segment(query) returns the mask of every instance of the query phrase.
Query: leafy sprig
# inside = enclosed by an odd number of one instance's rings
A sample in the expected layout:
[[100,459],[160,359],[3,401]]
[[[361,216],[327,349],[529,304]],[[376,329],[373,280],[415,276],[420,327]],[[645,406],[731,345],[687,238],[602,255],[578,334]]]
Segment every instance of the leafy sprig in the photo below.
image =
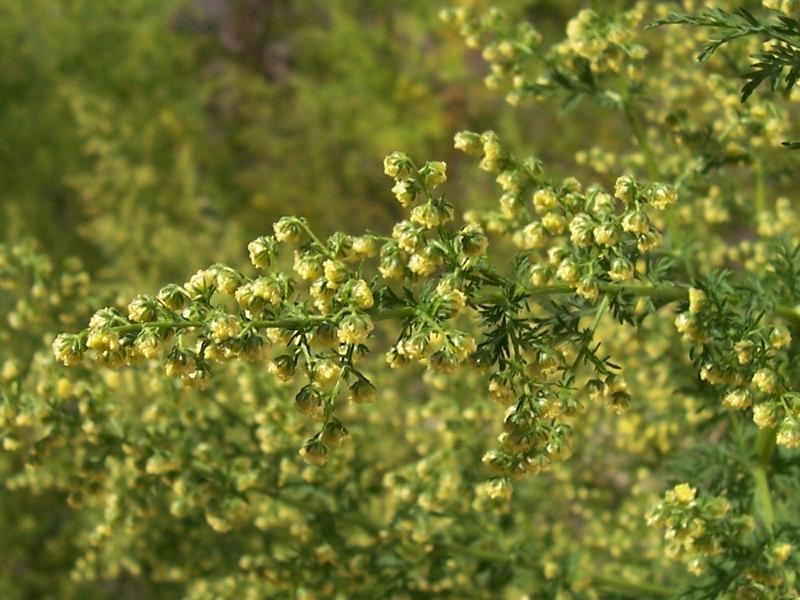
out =
[[[746,102],[755,91],[765,82],[772,91],[781,89],[788,94],[800,79],[800,21],[794,17],[772,10],[765,16],[757,16],[745,8],[741,7],[733,11],[717,8],[707,9],[698,15],[676,12],[654,22],[647,27],[675,25],[710,28],[715,32],[702,49],[697,58],[701,62],[707,61],[722,47],[732,42],[755,36],[763,37],[764,43],[761,50],[751,57],[753,62],[742,72],[741,103]],[[800,149],[800,142],[785,142],[782,144],[790,149]]]

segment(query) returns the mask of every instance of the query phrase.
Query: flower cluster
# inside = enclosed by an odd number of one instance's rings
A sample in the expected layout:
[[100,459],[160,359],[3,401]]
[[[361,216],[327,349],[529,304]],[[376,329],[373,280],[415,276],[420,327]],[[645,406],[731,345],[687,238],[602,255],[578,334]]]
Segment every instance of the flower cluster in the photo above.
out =
[[737,514],[729,501],[723,496],[698,496],[697,489],[686,483],[680,483],[666,493],[663,500],[652,509],[648,516],[648,523],[664,528],[668,555],[685,561],[690,572],[698,576],[728,560],[734,562],[738,568],[731,579],[726,582],[724,591],[735,592],[738,597],[760,597],[763,590],[770,590],[782,597],[791,597],[794,578],[796,574],[792,544],[779,536],[766,542],[757,543],[754,548],[748,544],[749,538],[754,538],[756,525],[751,515]]
[[[722,404],[731,410],[748,412],[758,429],[777,430],[777,444],[795,449],[800,446],[800,408],[797,404],[798,395],[793,389],[789,363],[789,350],[792,344],[792,336],[786,324],[767,325],[762,322],[762,317],[748,309],[738,309],[729,301],[723,300],[723,294],[731,292],[723,278],[705,283],[704,288],[693,288],[689,290],[687,310],[678,314],[674,323],[679,333],[695,346],[695,362],[700,367],[699,378],[722,390]],[[793,319],[795,315],[793,309],[783,308],[783,316]]]
[[[65,506],[63,539],[71,539],[70,580],[88,586],[131,580],[150,596],[168,590],[193,599],[248,597],[601,597],[798,598],[797,450],[800,445],[800,370],[797,366],[800,289],[800,224],[791,201],[795,157],[773,145],[784,136],[791,97],[753,96],[743,105],[727,64],[688,69],[695,50],[684,29],[638,30],[649,14],[665,18],[672,3],[639,3],[626,12],[584,10],[564,24],[567,39],[545,49],[548,23],[511,25],[500,12],[456,8],[442,13],[491,64],[487,85],[509,89],[509,102],[557,91],[604,109],[604,132],[582,131],[574,149],[575,172],[562,173],[566,161],[551,148],[520,158],[505,133],[459,131],[453,148],[478,162],[474,194],[498,200],[475,209],[461,195],[462,155],[419,163],[402,151],[391,152],[382,163],[397,222],[379,230],[321,236],[305,217],[286,216],[246,246],[250,265],[215,263],[152,293],[91,297],[88,276],[72,260],[57,268],[29,248],[0,249],[0,273],[7,318],[0,326],[0,469],[15,509],[30,497]],[[799,37],[774,11],[792,8],[770,1],[757,17],[712,6],[704,18],[742,27],[743,37],[765,17],[772,24],[766,34]],[[29,332],[29,346],[14,349],[12,330]],[[753,53],[730,48],[731,62]]]
[[[488,238],[477,221],[453,228],[454,209],[437,190],[446,180],[446,164],[430,161],[419,167],[402,152],[393,152],[384,161],[384,172],[395,181],[393,192],[410,217],[395,224],[391,237],[334,235],[322,243],[302,219],[287,216],[274,224],[274,235],[260,237],[247,245],[252,266],[264,273],[252,277],[223,264],[200,270],[182,285],[169,284],[153,296],[139,295],[128,304],[127,315],[111,307],[96,312],[83,332],[58,336],[52,344],[56,358],[68,366],[79,363],[85,353],[102,365],[117,367],[147,360],[161,360],[166,374],[194,388],[209,385],[213,365],[241,358],[255,363],[266,360],[267,368],[279,381],[289,382],[302,370],[306,380],[295,394],[296,410],[321,424],[319,430],[300,450],[308,463],[325,464],[331,451],[349,439],[348,431],[335,415],[338,402],[371,403],[376,387],[359,368],[376,321],[394,317],[403,321],[403,331],[385,356],[393,369],[414,363],[448,375],[467,360],[488,372],[488,396],[507,409],[499,449],[488,452],[482,461],[495,473],[506,476],[547,469],[553,459],[568,456],[569,417],[581,408],[575,380],[583,362],[592,366],[594,377],[580,376],[591,397],[623,410],[631,401],[624,382],[591,345],[593,333],[607,306],[607,299],[597,308],[594,328],[581,329],[579,314],[566,322],[552,307],[531,307],[541,288],[545,296],[572,293],[590,302],[634,276],[633,264],[656,246],[660,237],[646,213],[648,205],[662,211],[677,201],[674,189],[665,184],[640,185],[627,175],[618,179],[613,196],[595,185],[585,193],[575,179],[556,186],[548,182],[535,158],[519,163],[504,147],[495,134],[463,132],[455,136],[455,147],[482,156],[482,168],[495,174],[513,205],[526,190],[532,206],[507,215],[508,226],[517,229],[512,237],[523,250],[517,260],[522,281],[509,279],[487,263]],[[280,249],[294,244],[293,274],[279,269]],[[504,480],[494,480],[487,489],[493,498],[509,493]],[[400,296],[395,281],[403,282]]]
[[642,76],[638,65],[647,55],[647,49],[637,41],[638,30],[646,9],[646,3],[640,2],[632,9],[616,16],[589,9],[582,10],[566,25],[566,39],[547,48],[543,43],[543,35],[526,20],[513,26],[500,10],[493,8],[481,15],[467,8],[445,9],[440,14],[441,21],[457,26],[468,47],[482,49],[482,56],[490,64],[490,72],[484,80],[489,89],[508,88],[505,98],[510,105],[517,105],[521,100],[531,97],[538,99],[556,93],[599,95],[613,102],[622,102],[622,97],[614,87],[614,78],[622,74],[637,80]]
[[481,158],[480,168],[496,175],[496,181],[503,191],[499,211],[475,216],[491,230],[510,234],[517,247],[547,259],[533,262],[530,274],[531,284],[539,286],[554,282],[562,282],[574,287],[579,295],[590,301],[598,299],[600,285],[607,282],[623,282],[635,278],[634,266],[638,260],[661,245],[661,235],[649,214],[648,208],[663,212],[677,202],[678,194],[672,185],[660,183],[642,185],[629,175],[620,176],[616,181],[612,195],[595,184],[584,191],[578,179],[570,178],[556,184],[544,177],[540,163],[532,157],[520,162],[502,145],[492,131],[481,134],[462,132],[456,135],[456,147]]

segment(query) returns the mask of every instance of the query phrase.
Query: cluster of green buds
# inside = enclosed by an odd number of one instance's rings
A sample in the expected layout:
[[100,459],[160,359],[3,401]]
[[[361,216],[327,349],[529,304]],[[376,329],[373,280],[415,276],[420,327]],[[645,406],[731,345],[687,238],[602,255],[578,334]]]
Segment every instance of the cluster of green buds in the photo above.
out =
[[796,576],[792,544],[779,536],[763,541],[757,535],[755,519],[748,514],[739,514],[724,496],[698,496],[697,489],[686,483],[679,483],[666,492],[663,499],[648,513],[647,524],[664,528],[668,556],[684,561],[689,571],[695,575],[701,575],[728,561],[736,563],[739,569],[732,580],[726,582],[724,591],[735,593],[737,598],[759,598],[767,590],[774,592],[781,590],[787,598]]
[[[52,344],[57,360],[72,367],[86,358],[109,368],[155,360],[162,362],[165,374],[199,389],[209,384],[214,364],[239,359],[263,363],[279,381],[290,382],[301,369],[307,379],[295,395],[296,410],[321,424],[318,432],[302,447],[301,454],[309,463],[324,464],[331,450],[348,440],[348,431],[334,414],[337,401],[368,403],[375,399],[375,387],[357,365],[366,354],[375,319],[407,318],[406,328],[386,358],[394,366],[418,360],[433,369],[450,372],[477,348],[473,337],[445,325],[467,306],[467,295],[461,288],[468,283],[461,276],[480,262],[489,242],[479,226],[468,225],[456,231],[446,228],[453,218],[453,207],[432,192],[446,181],[446,164],[430,161],[418,169],[406,155],[395,151],[385,159],[385,172],[396,180],[393,190],[399,202],[410,209],[409,219],[396,224],[390,238],[367,234],[357,237],[336,233],[323,243],[301,218],[285,217],[275,223],[273,235],[259,237],[247,246],[252,266],[261,273],[251,276],[222,264],[197,271],[185,284],[169,284],[154,295],[138,295],[124,311],[109,306],[96,312],[83,332],[59,335]],[[418,297],[400,298],[387,284],[398,280],[417,285],[441,270],[435,285],[419,285]],[[279,254],[284,246],[294,246],[293,273],[281,270]]]
[[[708,281],[704,286],[690,289],[686,309],[678,314],[675,320],[676,329],[695,347],[695,361],[699,368],[702,380],[721,389],[723,405],[730,410],[747,412],[759,429],[776,432],[777,443],[788,448],[800,448],[800,396],[793,390],[789,349],[792,344],[792,336],[786,324],[765,324],[763,314],[755,313],[748,307],[738,307],[729,300],[733,295],[723,280]],[[794,309],[778,306],[776,313],[784,318],[795,319]]]
[[[591,344],[593,333],[608,304],[605,300],[596,310],[594,326],[582,330],[579,312],[566,319],[558,312],[570,313],[569,304],[552,306],[550,296],[573,294],[592,303],[612,286],[633,277],[633,262],[654,247],[657,236],[646,213],[647,205],[663,210],[677,199],[673,189],[661,184],[640,186],[630,178],[619,179],[615,198],[595,186],[585,193],[574,179],[557,186],[546,181],[535,158],[519,163],[502,145],[495,134],[463,132],[456,135],[455,146],[482,157],[482,168],[495,174],[508,194],[527,194],[534,204],[507,216],[516,240],[541,227],[542,244],[523,243],[512,279],[493,268],[485,258],[489,240],[478,222],[453,227],[454,209],[437,189],[446,181],[446,164],[430,161],[419,167],[405,153],[393,152],[384,160],[384,172],[395,181],[392,191],[409,216],[395,225],[389,238],[369,233],[359,237],[336,233],[323,243],[302,218],[284,217],[275,223],[273,235],[259,237],[248,245],[251,263],[259,273],[251,276],[220,263],[199,271],[181,285],[169,284],[153,296],[139,295],[123,311],[110,307],[97,311],[84,332],[59,335],[52,344],[56,358],[68,366],[80,363],[84,357],[111,368],[157,359],[167,374],[192,387],[207,387],[215,364],[240,359],[264,365],[281,382],[291,382],[300,371],[305,377],[295,396],[295,409],[320,424],[300,453],[311,464],[325,464],[331,450],[348,440],[348,431],[335,414],[338,402],[369,403],[376,397],[375,387],[360,367],[377,320],[402,321],[402,331],[385,356],[393,369],[415,363],[447,375],[466,362],[488,373],[488,395],[507,410],[499,449],[488,452],[483,461],[498,478],[485,489],[490,497],[503,497],[509,492],[504,478],[548,469],[552,460],[568,455],[569,418],[581,409],[580,388],[592,399],[602,399],[620,411],[631,402],[624,381]],[[284,247],[293,246],[293,273],[283,270],[280,255]],[[590,371],[579,386],[574,382],[582,364],[591,365]]]
[[520,248],[546,260],[531,261],[530,280],[532,285],[539,286],[560,282],[573,287],[579,295],[590,301],[596,300],[603,285],[614,282],[623,282],[634,279],[637,261],[660,246],[662,238],[651,212],[667,210],[677,202],[678,194],[674,187],[665,183],[641,184],[629,175],[619,176],[612,194],[595,185],[585,190],[575,178],[569,178],[559,183],[550,182],[543,176],[540,162],[533,157],[520,161],[498,141],[496,134],[490,131],[479,134],[467,131],[456,134],[455,147],[481,159],[481,168],[495,175],[503,193],[500,199],[500,210],[472,217],[484,222],[487,228],[510,233],[515,244]]
[[[210,381],[213,364],[234,360],[265,361],[265,366],[279,381],[290,381],[299,369],[304,369],[309,382],[298,391],[295,401],[297,409],[322,424],[318,433],[301,450],[309,462],[324,463],[330,448],[342,444],[348,437],[346,428],[333,416],[334,402],[343,393],[355,402],[368,402],[374,397],[374,387],[355,366],[374,327],[369,312],[375,302],[370,284],[359,275],[359,264],[376,252],[372,238],[355,239],[338,234],[324,244],[318,241],[302,219],[288,217],[276,222],[273,236],[262,236],[248,245],[252,266],[265,273],[251,277],[227,266],[215,265],[197,272],[184,285],[169,284],[153,296],[139,295],[129,303],[126,313],[109,307],[96,312],[90,321],[88,329],[76,335],[63,334],[54,339],[53,350],[58,360],[69,366],[79,363],[84,356],[111,368],[147,360],[160,360],[168,377],[176,377],[191,387],[205,387]],[[302,233],[312,237],[295,250],[294,270],[297,277],[277,270],[270,272],[281,246],[298,242]],[[301,297],[297,290],[303,280],[310,282],[306,294]]]
[[[108,307],[96,312],[83,332],[59,335],[52,344],[56,357],[67,366],[90,361],[113,368],[147,361],[160,363],[166,375],[201,390],[210,384],[216,365],[241,359],[263,368],[292,390],[295,410],[316,424],[317,432],[303,443],[299,453],[309,465],[323,465],[352,435],[342,420],[344,405],[374,402],[377,388],[365,371],[371,346],[384,336],[374,328],[379,321],[398,322],[399,334],[384,356],[391,368],[423,367],[431,378],[453,374],[463,364],[482,381],[486,397],[502,407],[502,428],[495,448],[483,453],[482,461],[491,478],[476,485],[473,510],[510,507],[514,480],[524,474],[549,472],[573,451],[575,422],[590,402],[623,413],[633,400],[624,376],[595,341],[596,330],[607,313],[630,324],[657,310],[662,303],[683,301],[687,309],[678,316],[678,328],[694,343],[703,381],[732,387],[722,403],[737,408],[782,403],[785,423],[794,404],[789,385],[787,349],[792,340],[786,327],[763,328],[761,313],[734,305],[735,291],[718,282],[692,288],[671,283],[674,274],[653,256],[660,248],[659,213],[672,210],[679,197],[674,187],[663,183],[643,184],[627,174],[618,178],[612,192],[595,185],[585,188],[575,178],[554,182],[534,157],[519,161],[492,132],[464,132],[455,135],[455,147],[480,159],[481,170],[494,175],[503,192],[499,210],[467,215],[463,226],[440,189],[447,179],[445,163],[428,162],[419,167],[405,153],[393,152],[384,161],[384,171],[394,181],[392,192],[407,214],[387,236],[369,233],[357,237],[336,232],[323,242],[302,218],[285,217],[274,223],[273,232],[248,244],[253,274],[219,264],[199,271],[182,284],[169,284],[154,295],[138,295],[123,309]],[[669,536],[680,541],[673,554],[701,550],[714,558],[731,546],[729,538],[748,534],[751,518],[732,519],[724,501],[696,502],[694,488],[679,486],[654,513],[653,522],[669,526]],[[416,506],[429,513],[453,499],[452,485],[444,481],[438,493],[401,486],[394,490],[400,504],[415,498]],[[229,498],[225,507],[206,510],[206,519],[213,530],[224,533],[253,513],[241,503]],[[487,255],[489,242],[485,229],[504,235],[517,249],[509,269],[494,267]],[[151,455],[143,467],[150,476],[171,476],[182,464],[172,456]],[[782,424],[776,439],[785,446],[795,446],[792,430]],[[748,386],[748,394],[764,394],[751,404],[736,399],[737,388]],[[690,555],[691,572],[701,572],[708,564],[703,557]],[[779,419],[767,420],[757,409],[752,417],[775,430]],[[243,468],[243,490],[252,484],[252,469]],[[267,433],[254,432],[261,446],[271,446]]]
[[[507,89],[505,100],[513,106],[528,97],[540,98],[556,92],[565,92],[569,94],[596,94],[602,92],[607,99],[617,102],[623,101],[613,85],[613,77],[620,73],[639,78],[638,65],[647,55],[646,47],[636,42],[640,24],[646,10],[646,3],[640,2],[634,8],[613,16],[590,9],[581,10],[567,25],[565,39],[548,47],[544,46],[542,35],[527,20],[514,24],[499,9],[493,8],[482,14],[467,8],[444,9],[440,14],[441,21],[456,26],[469,48],[482,49],[482,57],[489,63],[490,72],[484,80],[489,89]],[[608,82],[600,81],[606,75]]]
[[663,500],[656,505],[647,517],[648,524],[665,528],[665,539],[669,541],[668,556],[685,558],[691,573],[700,574],[707,568],[706,561],[708,557],[718,556],[723,553],[730,540],[756,528],[752,516],[746,515],[736,519],[730,519],[731,507],[729,501],[722,497],[697,497],[697,489],[686,483],[680,483],[666,493]]

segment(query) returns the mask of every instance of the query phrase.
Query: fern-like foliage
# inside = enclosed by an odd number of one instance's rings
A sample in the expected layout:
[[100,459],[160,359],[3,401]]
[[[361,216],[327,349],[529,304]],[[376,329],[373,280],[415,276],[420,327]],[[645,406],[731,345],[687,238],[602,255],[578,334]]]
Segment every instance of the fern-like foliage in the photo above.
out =
[[[742,7],[732,11],[721,9],[708,9],[697,15],[673,12],[664,18],[654,22],[649,26],[678,25],[712,28],[715,32],[698,55],[698,62],[706,61],[723,46],[736,40],[753,36],[760,36],[767,42],[759,52],[752,56],[752,62],[742,76],[744,82],[741,89],[741,102],[745,102],[764,82],[773,90],[781,89],[787,93],[800,81],[800,20],[774,10],[765,16],[757,16]],[[791,149],[800,149],[800,142],[784,142],[783,145]]]

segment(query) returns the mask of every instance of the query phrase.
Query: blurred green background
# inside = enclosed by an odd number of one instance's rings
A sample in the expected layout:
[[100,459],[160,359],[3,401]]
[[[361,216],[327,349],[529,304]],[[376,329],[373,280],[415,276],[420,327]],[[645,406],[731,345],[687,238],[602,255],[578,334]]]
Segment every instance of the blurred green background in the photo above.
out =
[[[382,0],[5,0],[0,3],[0,184],[3,236],[8,242],[34,236],[52,256],[78,255],[92,272],[110,281],[121,279],[133,288],[157,285],[216,260],[242,261],[246,241],[267,231],[275,218],[288,212],[306,215],[322,232],[387,228],[400,215],[381,170],[381,159],[392,149],[402,149],[421,159],[447,159],[456,178],[460,173],[451,140],[457,129],[494,129],[546,158],[571,157],[570,140],[533,109],[513,111],[481,85],[485,67],[478,53],[465,49],[457,33],[437,22],[438,3],[418,0],[399,3]],[[579,2],[530,2],[504,2],[511,13],[532,12],[539,29],[560,31]],[[456,188],[459,204],[479,204],[486,188],[465,177]]]

